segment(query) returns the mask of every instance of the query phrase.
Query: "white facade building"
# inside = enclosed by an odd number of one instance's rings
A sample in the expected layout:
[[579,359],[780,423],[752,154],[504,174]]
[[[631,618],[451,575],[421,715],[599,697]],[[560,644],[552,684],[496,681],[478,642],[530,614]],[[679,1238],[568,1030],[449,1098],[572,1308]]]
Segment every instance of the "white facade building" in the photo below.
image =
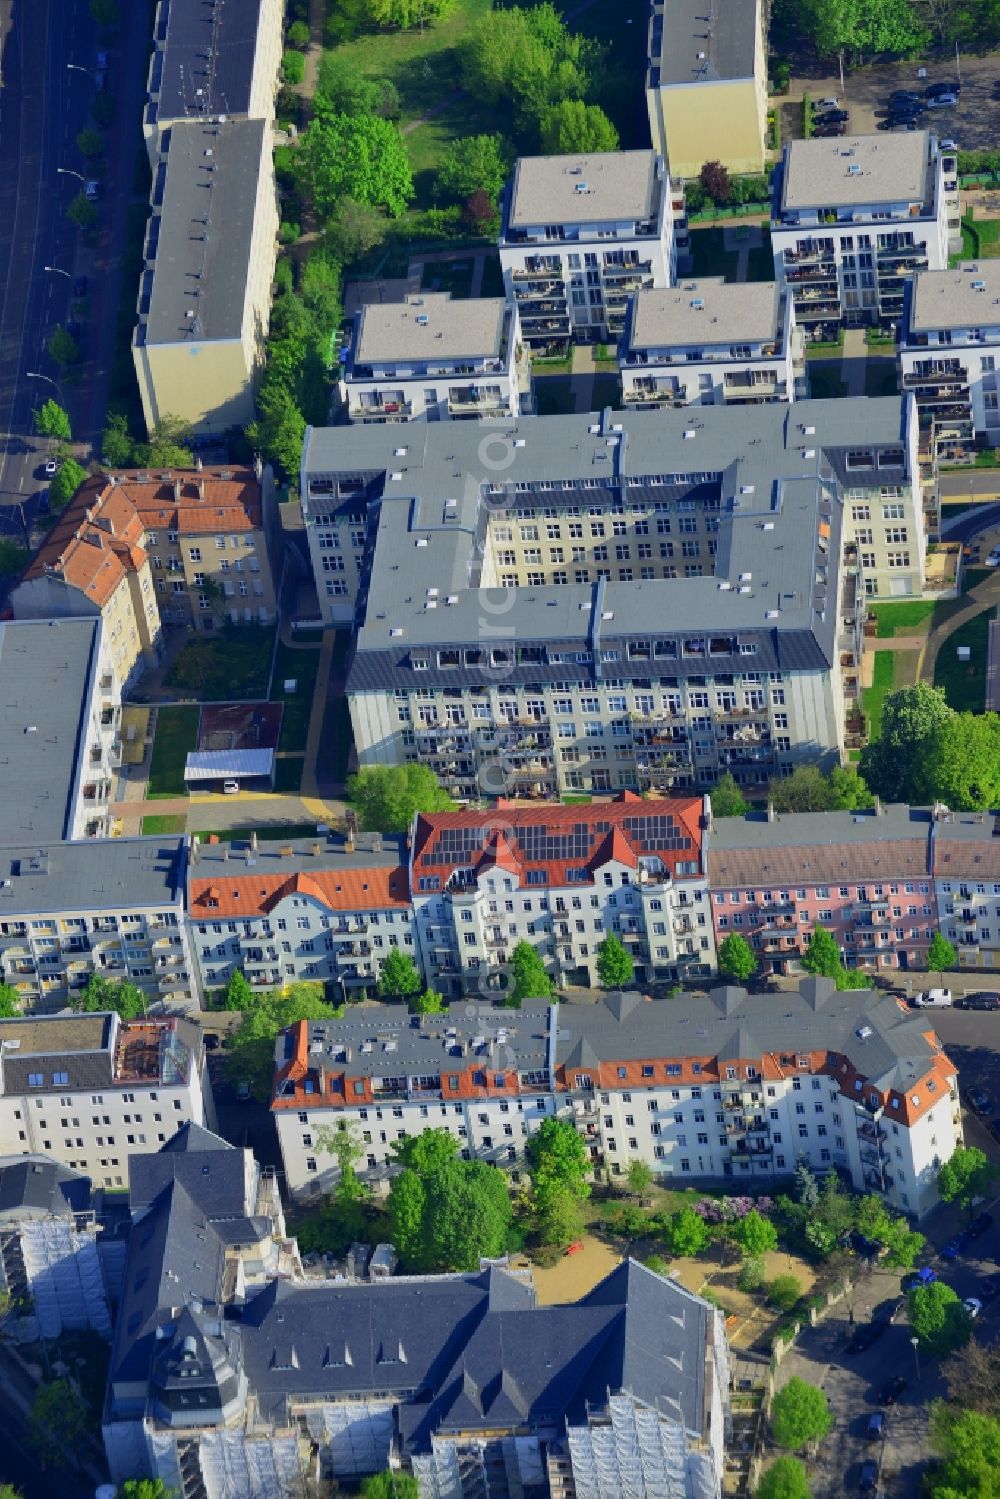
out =
[[28,1156],[42,1153],[91,1178],[95,1185],[119,1189],[127,1185],[127,1164],[130,1154],[157,1151],[184,1122],[214,1123],[214,1108],[200,1028],[184,1020],[121,1022],[116,1013],[89,1013],[70,1016],[0,1020],[0,1154]]
[[931,837],[934,881],[939,926],[943,934],[956,947],[961,968],[1000,969],[1000,853],[994,845],[994,816],[990,813],[954,812],[937,805],[934,809]]
[[683,280],[669,290],[639,290],[632,300],[618,354],[624,405],[640,410],[666,406],[753,404],[770,401],[790,401],[806,394],[803,349],[790,299],[777,283],[726,283],[720,278]]
[[673,208],[670,183],[662,158],[650,150],[583,155],[521,157],[505,197],[499,247],[507,297],[517,303],[524,340],[535,351],[565,347],[569,341],[600,342],[617,339],[622,330],[629,296],[640,287],[668,287],[673,283],[676,265]]
[[298,1024],[277,1041],[273,1107],[289,1192],[304,1196],[330,1189],[336,1166],[314,1144],[319,1128],[345,1126],[361,1146],[368,1172],[384,1179],[395,1141],[434,1126],[453,1129],[470,1155],[516,1162],[534,1126],[551,1113],[576,1120],[587,1140],[595,1170],[610,1178],[624,1174],[631,1160],[645,1160],[662,1180],[767,1182],[790,1173],[801,1156],[820,1174],[838,1167],[859,1190],[875,1192],[898,1211],[920,1217],[937,1203],[936,1171],[962,1141],[957,1074],[926,1022],[889,996],[869,991],[835,991],[831,980],[806,980],[776,1007],[773,996],[729,987],[675,1001],[648,1001],[636,992],[616,992],[593,1005],[527,1004],[519,1011],[467,1005],[462,1013],[411,1018],[388,1006],[362,1011],[338,1021]]
[[935,136],[920,132],[796,140],[787,144],[776,177],[771,233],[776,275],[791,291],[797,322],[807,339],[836,338],[842,326],[896,326],[902,318],[904,286],[916,271],[946,269],[950,253],[961,245],[956,154],[942,151]]
[[1000,444],[1000,261],[967,262],[954,269],[918,272],[909,290],[899,347],[899,365],[902,389],[913,392],[918,408],[922,442],[940,463],[973,462],[977,445],[994,447]]
[[522,346],[517,307],[501,298],[478,298],[453,301],[447,293],[421,293],[408,296],[402,303],[369,303],[356,314],[352,341],[342,381],[342,394],[351,420],[363,422],[517,417],[521,410],[531,410],[530,366]]

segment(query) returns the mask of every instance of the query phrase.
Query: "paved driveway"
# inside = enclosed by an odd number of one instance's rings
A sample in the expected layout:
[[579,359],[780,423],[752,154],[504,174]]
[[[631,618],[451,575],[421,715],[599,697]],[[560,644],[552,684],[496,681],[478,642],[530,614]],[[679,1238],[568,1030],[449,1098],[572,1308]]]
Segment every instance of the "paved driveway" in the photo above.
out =
[[[850,112],[849,130],[855,134],[871,133],[884,115],[889,94],[896,88],[922,89],[926,83],[956,79],[955,57],[926,63],[927,80],[917,79],[918,61],[874,65],[847,72],[843,91],[837,73],[793,77],[788,95],[776,101],[785,106],[808,92],[814,100],[827,96],[838,96]],[[1000,97],[993,97],[993,80],[1000,77],[1000,55],[990,54],[984,57],[970,56],[961,60],[962,94],[956,109],[927,110],[926,123],[942,139],[954,138],[963,149],[995,148],[1000,135]],[[801,135],[800,112],[784,108],[783,125],[794,123],[794,135]]]

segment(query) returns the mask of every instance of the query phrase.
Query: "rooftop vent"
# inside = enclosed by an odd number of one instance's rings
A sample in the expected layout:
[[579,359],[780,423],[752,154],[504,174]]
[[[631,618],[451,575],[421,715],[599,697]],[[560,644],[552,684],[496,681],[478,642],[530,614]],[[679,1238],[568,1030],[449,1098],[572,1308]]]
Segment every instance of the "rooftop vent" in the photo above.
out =
[[428,325],[429,319],[427,314],[418,314],[416,317],[416,324],[423,326]]
[[703,310],[705,306],[704,298],[693,298],[690,304],[693,310]]
[[575,192],[579,194],[586,194],[589,190],[588,185],[584,180],[575,184],[574,187]]
[[848,175],[856,176],[862,174],[862,169],[860,164],[852,161],[848,166]]
[[694,439],[696,435],[696,431],[693,429],[685,429],[683,435],[685,440],[689,440]]
[[986,288],[985,282],[980,279],[972,281],[972,288],[977,292],[985,292]]

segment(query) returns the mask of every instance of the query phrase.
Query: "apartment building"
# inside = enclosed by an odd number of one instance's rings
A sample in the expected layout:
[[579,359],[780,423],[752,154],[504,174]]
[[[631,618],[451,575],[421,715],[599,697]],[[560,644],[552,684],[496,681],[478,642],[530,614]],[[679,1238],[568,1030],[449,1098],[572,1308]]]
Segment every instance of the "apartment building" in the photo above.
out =
[[1000,969],[1000,857],[994,845],[998,824],[993,813],[956,813],[938,805],[933,811],[931,834],[934,884],[939,925],[945,937],[956,946],[961,968]]
[[120,760],[120,688],[101,618],[0,622],[0,691],[5,707],[0,744],[7,789],[0,812],[0,847],[109,836],[110,828],[108,809],[116,768]]
[[771,401],[790,401],[806,394],[804,352],[791,300],[777,283],[726,283],[722,278],[687,280],[668,290],[639,290],[632,299],[618,353],[624,406],[634,409],[660,409],[665,406],[753,404]]
[[895,1209],[920,1217],[936,1204],[936,1172],[962,1140],[956,1072],[925,1017],[878,991],[837,991],[830,980],[811,979],[777,997],[729,986],[674,1000],[649,1000],[633,990],[601,996],[595,1005],[526,1005],[519,1011],[470,1004],[437,1016],[410,1017],[397,1006],[354,1011],[341,1020],[299,1023],[277,1040],[273,1108],[289,1192],[307,1196],[329,1189],[337,1168],[316,1144],[322,1126],[346,1127],[361,1146],[367,1171],[380,1180],[391,1169],[393,1143],[429,1127],[448,1128],[468,1155],[513,1164],[522,1157],[527,1139],[547,1116],[573,1119],[586,1137],[595,1171],[614,1179],[640,1158],[666,1180],[737,1180],[760,1186],[791,1171],[802,1156],[818,1172],[839,1168],[859,1190],[877,1191]]
[[570,342],[604,342],[616,340],[623,329],[629,296],[641,287],[668,287],[674,282],[676,254],[671,186],[662,158],[652,150],[519,158],[504,198],[499,248],[507,299],[516,303],[524,340],[534,352],[564,350]]
[[706,839],[706,862],[709,876],[715,940],[717,944],[736,931],[755,949],[762,971],[785,972],[803,953],[816,925],[831,932],[848,966],[874,972],[926,969],[926,952],[938,922],[931,860],[931,812],[900,805],[880,805],[874,811],[759,815],[715,820]]
[[77,1000],[93,974],[138,985],[153,1006],[161,1001],[172,1008],[198,1006],[199,991],[184,916],[185,841],[179,837],[146,837],[74,842],[37,840],[28,846],[0,845],[0,980],[17,988],[24,1011],[62,1010]]
[[129,1156],[156,1151],[186,1122],[214,1124],[214,1110],[200,1027],[177,1018],[123,1022],[112,1012],[0,1020],[0,1154],[27,1156],[43,1153],[72,1170],[86,1174],[97,1187],[121,1188],[127,1183]]
[[99,1227],[89,1178],[42,1154],[0,1156],[0,1290],[8,1294],[17,1323],[17,1336],[27,1342],[58,1338],[63,1332],[91,1328],[107,1338],[111,1335],[112,1320],[98,1246]]
[[792,141],[785,146],[782,161],[775,174],[771,234],[777,278],[789,287],[797,322],[807,339],[836,339],[842,327],[866,324],[894,328],[902,321],[904,288],[918,270],[945,270],[950,253],[961,247],[956,154],[943,151],[934,135],[922,131]]
[[673,178],[697,178],[705,161],[719,161],[733,173],[761,173],[765,170],[768,87],[767,74],[766,9],[759,0],[718,0],[708,9],[698,0],[652,0],[647,43],[646,98],[653,146],[666,161]]
[[545,1499],[602,1499],[609,1493],[688,1491],[712,1499],[721,1495],[729,1419],[729,1361],[722,1314],[682,1287],[630,1260],[620,1265],[577,1304],[539,1307],[530,1277],[493,1264],[474,1274],[326,1280],[304,1278],[295,1241],[287,1239],[275,1182],[244,1151],[191,1127],[155,1156],[133,1158],[130,1233],[122,1305],[116,1326],[103,1428],[110,1470],[116,1482],[141,1473],[180,1493],[262,1493],[273,1499],[298,1499],[307,1486],[390,1469],[414,1474],[422,1499],[474,1499],[501,1486]]
[[270,988],[302,979],[324,981],[338,999],[359,999],[374,992],[385,956],[397,946],[417,961],[416,924],[409,897],[405,852],[400,840],[368,834],[349,844],[337,835],[282,843],[252,839],[241,850],[224,843],[194,843],[188,872],[187,909],[193,951],[204,990],[223,988],[234,971],[241,970],[252,986]]
[[996,447],[1000,442],[1000,390],[997,371],[1000,354],[1000,263],[988,260],[962,263],[958,268],[917,273],[909,287],[898,352],[901,386],[914,394],[919,416],[922,448],[937,461],[950,464],[974,461],[977,446]]
[[[400,438],[374,426],[310,429],[304,447],[301,491],[314,564],[336,555],[345,565],[335,578],[359,624],[346,686],[360,765],[429,762],[458,798],[636,789],[665,793],[710,784],[726,769],[747,785],[762,784],[801,762],[835,764],[843,744],[848,705],[856,700],[864,596],[894,596],[923,588],[923,530],[916,480],[917,419],[908,400],[886,398],[520,419],[486,438],[469,424],[420,424]],[[357,536],[348,572],[343,547],[347,515]]]
[[449,293],[410,294],[403,302],[366,304],[357,313],[341,386],[342,398],[352,421],[368,422],[516,417],[522,409],[531,410],[530,362],[522,343],[518,309],[500,297],[453,301]]
[[214,435],[245,426],[254,418],[255,385],[264,356],[277,244],[278,214],[270,127],[266,119],[233,120],[224,115],[219,119],[178,122],[159,137],[132,349],[145,421],[150,432],[168,416],[182,418],[198,436]]
[[500,802],[492,814],[473,811],[417,815],[410,841],[409,884],[424,971],[432,987],[450,996],[470,991],[488,994],[505,986],[511,952],[520,940],[535,945],[557,984],[596,986],[598,946],[606,935],[616,935],[632,956],[636,982],[670,981],[712,973],[715,961],[710,904],[702,852],[709,805],[699,797],[647,801],[625,792],[616,800],[584,805],[530,807]]
[[240,4],[226,4],[224,0],[157,0],[143,129],[151,164],[155,168],[164,134],[177,123],[215,118],[273,120],[282,54],[283,0],[240,0]]

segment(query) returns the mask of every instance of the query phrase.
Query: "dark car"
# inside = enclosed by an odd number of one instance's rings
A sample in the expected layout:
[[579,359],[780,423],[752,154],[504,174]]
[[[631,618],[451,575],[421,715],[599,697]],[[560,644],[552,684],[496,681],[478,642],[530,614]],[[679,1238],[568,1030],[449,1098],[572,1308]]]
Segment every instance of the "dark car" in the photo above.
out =
[[979,1087],[973,1086],[966,1090],[965,1097],[968,1105],[978,1116],[984,1116],[992,1112],[994,1106],[994,1102],[991,1096],[986,1090]]
[[862,1492],[872,1492],[877,1488],[878,1474],[878,1464],[874,1461],[870,1460],[863,1463],[861,1470],[859,1485]]
[[995,1011],[1000,1010],[1000,993],[992,992],[971,993],[956,998],[955,1007],[963,1009],[982,1011]]
[[842,122],[834,121],[829,123],[825,122],[819,124],[814,127],[813,134],[815,137],[824,138],[844,136],[846,133],[846,125]]
[[880,1406],[893,1406],[907,1386],[907,1379],[899,1374],[890,1378],[882,1387],[877,1398]]
[[885,1424],[885,1417],[884,1412],[878,1411],[870,1414],[866,1429],[866,1438],[869,1440],[878,1440],[883,1436]]
[[204,1045],[206,1050],[211,1051],[218,1049],[220,1044],[220,1039],[218,1035],[214,1033],[206,1033],[204,1036]]
[[88,279],[86,275],[81,275],[74,278],[73,285],[73,294],[74,298],[82,298],[87,295],[88,285]]
[[814,120],[815,123],[831,123],[836,121],[847,122],[850,117],[848,111],[835,108],[815,113]]
[[897,130],[916,131],[919,127],[918,121],[913,116],[903,118],[891,118],[879,121],[877,129],[889,131]]
[[918,1270],[909,1273],[902,1281],[902,1290],[908,1291],[918,1286],[924,1286],[932,1284],[938,1279],[937,1273],[932,1267],[926,1266]]
[[965,1231],[956,1235],[943,1246],[940,1252],[940,1258],[947,1261],[952,1261],[957,1259],[964,1253],[970,1241]]
[[866,1351],[870,1347],[886,1332],[889,1324],[884,1321],[871,1321],[856,1328],[847,1348],[849,1353]]
[[871,1260],[877,1259],[885,1247],[881,1241],[871,1239],[855,1230],[850,1233],[848,1241],[851,1247],[859,1258]]
[[959,95],[962,87],[958,81],[938,81],[927,86],[925,90],[925,96],[930,99],[946,95]]
[[987,1127],[988,1131],[995,1140],[1000,1144],[1000,1119],[994,1119]]
[[991,1214],[985,1212],[977,1215],[967,1226],[965,1232],[970,1241],[979,1238],[991,1228],[994,1221]]
[[905,89],[899,89],[891,92],[889,98],[891,103],[908,100],[920,103],[920,96],[916,91]]
[[[901,1316],[906,1306],[906,1299],[902,1296],[889,1298],[878,1305],[872,1313],[872,1320],[876,1320],[891,1324],[895,1323]],[[880,1400],[880,1404],[885,1403]]]

